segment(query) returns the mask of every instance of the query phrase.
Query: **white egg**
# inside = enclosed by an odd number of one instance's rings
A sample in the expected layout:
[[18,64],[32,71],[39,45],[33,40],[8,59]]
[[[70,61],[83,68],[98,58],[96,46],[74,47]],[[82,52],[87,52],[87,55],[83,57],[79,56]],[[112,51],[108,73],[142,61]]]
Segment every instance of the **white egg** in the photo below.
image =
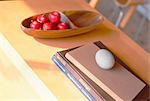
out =
[[114,66],[115,62],[114,55],[113,57],[112,53],[105,49],[101,49],[97,51],[95,57],[95,58],[97,65],[103,69],[110,69]]

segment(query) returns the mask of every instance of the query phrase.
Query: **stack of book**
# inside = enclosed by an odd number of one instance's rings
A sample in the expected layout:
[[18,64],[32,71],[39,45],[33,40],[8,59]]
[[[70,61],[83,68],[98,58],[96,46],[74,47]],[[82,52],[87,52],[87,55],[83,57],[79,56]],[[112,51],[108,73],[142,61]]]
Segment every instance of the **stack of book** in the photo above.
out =
[[105,45],[100,42],[94,42],[96,43],[92,43],[78,47],[70,49],[63,51],[57,52],[52,58],[53,61],[76,86],[87,98],[88,100],[93,101],[130,101],[134,100],[135,101],[144,100],[148,100],[149,94],[148,90],[149,86],[136,75],[132,73],[132,72],[127,65],[122,62],[118,57],[113,54],[115,58],[116,61],[114,67],[110,70],[106,70],[99,68],[95,61],[95,56],[96,52],[100,49],[106,49],[110,51],[111,52]]

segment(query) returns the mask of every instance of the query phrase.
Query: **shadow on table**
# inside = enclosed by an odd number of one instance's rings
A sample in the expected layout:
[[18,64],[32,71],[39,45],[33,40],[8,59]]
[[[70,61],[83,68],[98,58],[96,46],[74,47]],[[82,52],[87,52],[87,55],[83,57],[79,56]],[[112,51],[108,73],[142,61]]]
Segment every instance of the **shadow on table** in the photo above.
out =
[[[109,35],[107,34],[114,35],[114,36],[116,35],[111,32],[113,31],[103,26],[102,26],[99,28],[94,30],[87,33],[82,34],[70,37],[62,38],[48,39],[44,39],[34,38],[35,40],[43,44],[50,46],[61,48],[69,48],[77,46],[90,42],[99,41],[103,41],[108,40],[107,36]],[[101,31],[99,34],[100,29]]]
[[57,70],[58,69],[54,68],[54,64],[49,63],[45,63],[37,61],[29,60],[25,60],[32,69],[40,69],[44,70],[57,71]]

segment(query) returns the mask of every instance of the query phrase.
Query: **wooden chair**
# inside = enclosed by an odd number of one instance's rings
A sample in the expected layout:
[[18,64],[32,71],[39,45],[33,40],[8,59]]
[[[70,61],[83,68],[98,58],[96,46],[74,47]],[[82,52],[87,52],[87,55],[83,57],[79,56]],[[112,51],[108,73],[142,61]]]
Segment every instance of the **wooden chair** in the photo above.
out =
[[[131,17],[135,11],[138,5],[144,4],[144,0],[114,0],[115,4],[119,7],[120,11],[118,18],[115,24],[117,26],[121,28],[124,28],[127,24]],[[89,3],[90,6],[94,8],[96,8],[96,6],[99,2],[101,0],[90,0]],[[127,11],[125,15],[123,11],[121,10],[125,8],[126,8],[129,7],[128,11]]]
[[[138,5],[144,4],[144,1],[142,0],[114,0],[115,4],[120,8],[120,13],[118,18],[116,22],[116,26],[121,27],[119,28],[124,28],[128,22],[135,11]],[[126,14],[123,13],[122,9],[127,8],[128,6],[129,8]]]

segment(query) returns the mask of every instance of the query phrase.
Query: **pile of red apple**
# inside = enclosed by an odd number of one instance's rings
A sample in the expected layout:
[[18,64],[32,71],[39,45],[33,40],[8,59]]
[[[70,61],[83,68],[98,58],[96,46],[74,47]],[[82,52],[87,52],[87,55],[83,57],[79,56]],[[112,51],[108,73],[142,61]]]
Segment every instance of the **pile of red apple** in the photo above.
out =
[[30,28],[34,29],[49,30],[61,30],[68,29],[71,27],[65,22],[61,22],[61,16],[59,12],[55,11],[51,12],[48,14],[48,18],[46,15],[42,15],[36,16],[38,17],[34,20],[31,20],[30,27]]

